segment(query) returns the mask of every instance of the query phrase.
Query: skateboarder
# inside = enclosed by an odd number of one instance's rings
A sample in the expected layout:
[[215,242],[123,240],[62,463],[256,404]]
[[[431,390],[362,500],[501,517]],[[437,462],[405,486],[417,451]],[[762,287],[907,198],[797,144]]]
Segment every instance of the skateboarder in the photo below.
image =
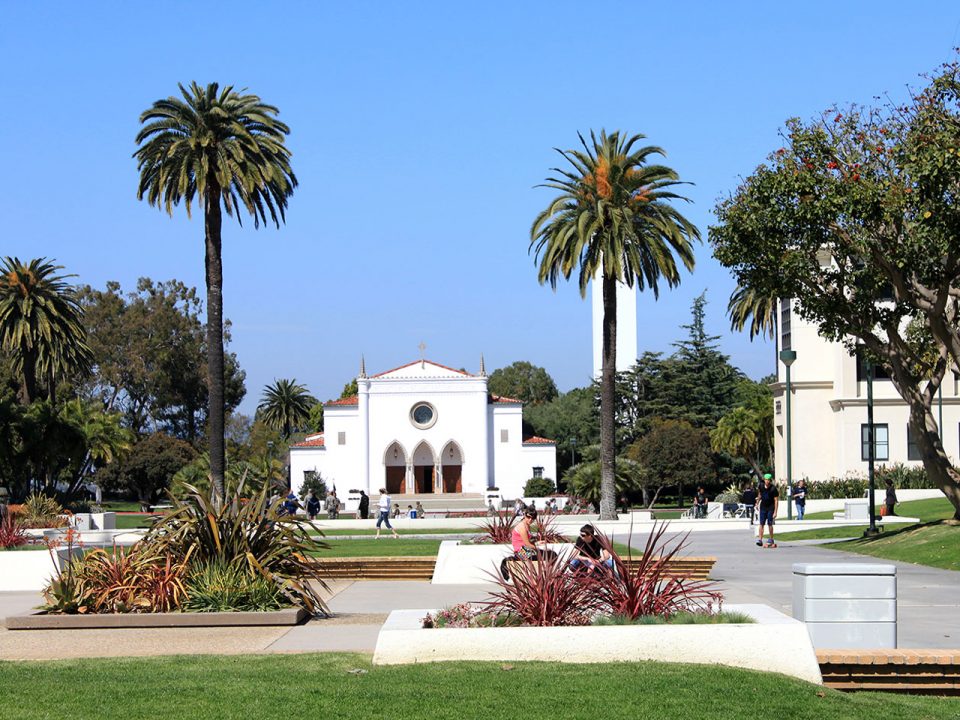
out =
[[779,492],[777,488],[772,482],[772,476],[769,472],[763,475],[763,483],[759,489],[757,500],[759,512],[759,533],[756,545],[763,547],[763,540],[764,526],[768,526],[768,535],[767,548],[777,548],[774,538],[774,524],[779,504]]

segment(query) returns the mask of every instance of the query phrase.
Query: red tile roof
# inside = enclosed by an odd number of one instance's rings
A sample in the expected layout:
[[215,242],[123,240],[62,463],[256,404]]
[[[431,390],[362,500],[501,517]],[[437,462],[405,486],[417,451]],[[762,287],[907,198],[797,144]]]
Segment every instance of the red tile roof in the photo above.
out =
[[516,399],[503,396],[496,395],[491,393],[488,397],[488,404],[523,404],[521,400]]
[[309,436],[303,441],[292,445],[291,447],[318,447],[322,448],[325,447],[325,443],[324,434],[321,434],[313,436]]
[[430,364],[434,366],[470,377],[471,374],[461,370],[449,367],[433,361],[424,359],[425,360],[416,360],[386,371],[370,376],[372,378],[380,377],[404,368],[410,367],[422,362]]
[[555,445],[557,441],[536,436],[532,436],[522,441],[524,445]]
[[358,405],[358,396],[355,395],[344,398],[342,398],[335,400],[330,400],[324,403],[325,406],[349,406]]

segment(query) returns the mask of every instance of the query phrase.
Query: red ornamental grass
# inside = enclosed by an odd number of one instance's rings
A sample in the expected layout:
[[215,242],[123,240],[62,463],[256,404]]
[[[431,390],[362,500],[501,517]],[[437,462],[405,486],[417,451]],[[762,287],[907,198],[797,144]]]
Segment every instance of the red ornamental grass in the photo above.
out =
[[562,555],[541,555],[541,559],[535,562],[530,560],[515,561],[511,568],[512,582],[508,582],[497,574],[490,573],[499,588],[490,594],[492,600],[483,607],[485,611],[495,614],[508,614],[518,617],[525,625],[540,626],[588,625],[600,606],[600,595],[597,591],[597,581],[569,572],[566,558]]
[[566,543],[570,540],[557,528],[555,515],[539,514],[535,530],[538,541],[550,543]]
[[511,535],[515,518],[513,514],[509,512],[500,511],[486,520],[480,527],[486,541],[497,544],[509,544],[511,541]]
[[6,515],[0,523],[0,548],[6,548],[22,546],[28,543],[28,537],[22,524],[13,518],[12,515]]
[[669,568],[670,563],[688,544],[689,533],[669,540],[664,539],[667,523],[653,526],[642,554],[631,570],[613,550],[609,540],[601,535],[600,540],[612,554],[617,573],[605,574],[604,581],[595,584],[595,591],[604,609],[609,613],[634,619],[641,616],[652,615],[668,618],[676,613],[685,611],[709,613],[719,612],[722,604],[722,595],[714,590],[715,582],[689,579],[678,575]]

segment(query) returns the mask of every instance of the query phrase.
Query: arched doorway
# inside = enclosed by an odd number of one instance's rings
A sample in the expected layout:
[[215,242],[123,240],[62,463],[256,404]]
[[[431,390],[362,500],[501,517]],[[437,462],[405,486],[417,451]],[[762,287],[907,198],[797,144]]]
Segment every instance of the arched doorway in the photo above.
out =
[[395,441],[387,447],[384,455],[385,475],[385,486],[389,494],[402,494],[406,492],[406,479],[407,455],[402,445]]
[[434,453],[430,445],[424,441],[420,443],[414,451],[412,457],[414,492],[421,494],[430,494],[434,492],[434,469],[436,464]]
[[443,493],[462,493],[462,473],[463,455],[460,447],[455,441],[451,441],[446,444],[441,453],[443,488]]

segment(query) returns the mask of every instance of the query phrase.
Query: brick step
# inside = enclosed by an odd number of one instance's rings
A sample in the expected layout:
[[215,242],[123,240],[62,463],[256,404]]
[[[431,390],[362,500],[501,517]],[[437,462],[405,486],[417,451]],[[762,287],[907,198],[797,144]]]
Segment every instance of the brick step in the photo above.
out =
[[864,690],[920,694],[949,695],[960,696],[960,650],[922,649],[832,649],[816,651],[825,685],[842,691],[860,691]]

